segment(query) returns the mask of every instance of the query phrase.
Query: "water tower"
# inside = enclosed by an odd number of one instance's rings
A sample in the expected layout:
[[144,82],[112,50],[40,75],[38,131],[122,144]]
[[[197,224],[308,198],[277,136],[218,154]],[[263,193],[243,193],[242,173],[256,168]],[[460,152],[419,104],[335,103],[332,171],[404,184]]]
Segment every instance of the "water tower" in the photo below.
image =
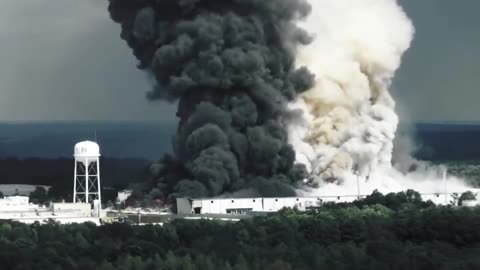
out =
[[89,141],[78,142],[74,147],[74,156],[75,160],[74,175],[74,190],[73,203],[89,203],[96,204],[101,202],[100,170],[99,163],[100,153],[99,146],[96,142]]

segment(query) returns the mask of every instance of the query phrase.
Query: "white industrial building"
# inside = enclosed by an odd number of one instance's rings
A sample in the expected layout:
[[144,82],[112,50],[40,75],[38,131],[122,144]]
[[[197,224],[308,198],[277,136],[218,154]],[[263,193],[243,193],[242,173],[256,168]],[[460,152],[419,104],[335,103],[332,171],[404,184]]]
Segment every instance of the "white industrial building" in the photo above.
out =
[[2,209],[8,208],[13,209],[17,207],[22,207],[29,204],[29,197],[27,196],[8,196],[1,199],[0,200],[0,208],[4,208]]
[[[285,208],[296,208],[299,210],[304,211],[311,207],[318,207],[327,202],[352,202],[359,198],[358,195],[347,195],[343,196],[331,196],[309,197],[294,197],[260,198],[207,198],[199,199],[177,198],[177,214],[246,214],[249,212],[275,212]],[[445,205],[450,203],[452,193],[443,194],[439,193],[433,194],[421,194],[423,201],[429,200],[438,205]],[[474,206],[479,204],[479,200],[466,202],[465,206]],[[366,194],[359,197],[364,198]]]
[[358,196],[344,196],[342,197],[331,196],[327,197],[288,197],[266,198],[222,198],[200,199],[177,198],[177,214],[245,214],[249,212],[275,212],[285,208],[296,208],[300,210],[305,210],[311,207],[316,207],[325,202],[339,202],[354,201]]
[[[320,207],[323,203],[332,202],[340,203],[345,202],[352,202],[358,199],[365,198],[367,195],[360,194],[360,187],[358,184],[357,195],[320,196],[312,197],[290,197],[256,198],[207,198],[199,199],[177,198],[177,214],[246,214],[250,212],[275,212],[285,208],[295,208],[299,210],[304,211],[311,207]],[[444,190],[442,193],[420,194],[423,201],[431,201],[437,205],[447,205],[451,203],[452,195],[459,195],[467,190],[453,192],[447,189],[447,171],[443,170],[443,186]],[[475,206],[480,204],[480,199],[477,195],[477,199],[463,202],[463,206]],[[476,194],[480,194],[480,188],[471,190]]]

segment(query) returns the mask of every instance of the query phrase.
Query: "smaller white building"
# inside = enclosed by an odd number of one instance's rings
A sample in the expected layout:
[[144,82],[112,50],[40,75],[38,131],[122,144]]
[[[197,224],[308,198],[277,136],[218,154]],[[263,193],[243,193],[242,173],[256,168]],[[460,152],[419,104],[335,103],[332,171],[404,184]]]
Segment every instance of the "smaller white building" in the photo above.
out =
[[462,201],[462,206],[469,207],[475,207],[479,205],[479,202],[476,200],[464,200],[466,201]]
[[51,209],[55,215],[59,216],[84,217],[91,217],[92,213],[91,204],[87,203],[52,203],[51,208]]
[[14,206],[18,207],[19,206],[28,206],[29,204],[29,197],[27,196],[8,196],[1,199],[0,200],[0,209],[3,209]]

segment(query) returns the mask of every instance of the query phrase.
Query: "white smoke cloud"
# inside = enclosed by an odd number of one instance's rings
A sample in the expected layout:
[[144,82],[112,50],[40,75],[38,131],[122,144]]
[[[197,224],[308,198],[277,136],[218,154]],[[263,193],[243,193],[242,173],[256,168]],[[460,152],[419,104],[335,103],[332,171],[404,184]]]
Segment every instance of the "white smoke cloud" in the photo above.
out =
[[[290,142],[295,148],[297,162],[305,164],[311,176],[308,182],[317,188],[309,190],[310,194],[324,195],[357,194],[357,176],[361,180],[362,193],[366,194],[376,189],[382,192],[398,191],[410,188],[423,192],[443,192],[437,180],[442,178],[437,169],[426,167],[413,173],[403,174],[392,167],[393,142],[398,124],[398,117],[395,111],[395,103],[389,91],[392,79],[401,62],[402,55],[409,47],[414,35],[414,28],[409,18],[395,0],[311,0],[312,12],[307,21],[300,23],[302,27],[314,35],[314,42],[298,51],[297,66],[307,66],[316,76],[316,85],[289,105],[294,113],[288,128]],[[452,178],[448,184],[454,188],[463,190],[468,189],[461,180]]]

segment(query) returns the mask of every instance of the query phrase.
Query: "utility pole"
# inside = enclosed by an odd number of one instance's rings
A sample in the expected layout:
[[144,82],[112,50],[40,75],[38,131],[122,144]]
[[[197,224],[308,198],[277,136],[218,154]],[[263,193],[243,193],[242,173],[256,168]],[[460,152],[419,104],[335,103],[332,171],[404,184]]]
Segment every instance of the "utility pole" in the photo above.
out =
[[444,195],[445,205],[449,204],[448,203],[448,199],[447,186],[447,169],[445,168],[443,168],[443,179],[444,191]]
[[358,168],[355,167],[354,169],[354,173],[356,177],[357,187],[357,199],[360,200],[361,198],[360,189],[359,172]]

